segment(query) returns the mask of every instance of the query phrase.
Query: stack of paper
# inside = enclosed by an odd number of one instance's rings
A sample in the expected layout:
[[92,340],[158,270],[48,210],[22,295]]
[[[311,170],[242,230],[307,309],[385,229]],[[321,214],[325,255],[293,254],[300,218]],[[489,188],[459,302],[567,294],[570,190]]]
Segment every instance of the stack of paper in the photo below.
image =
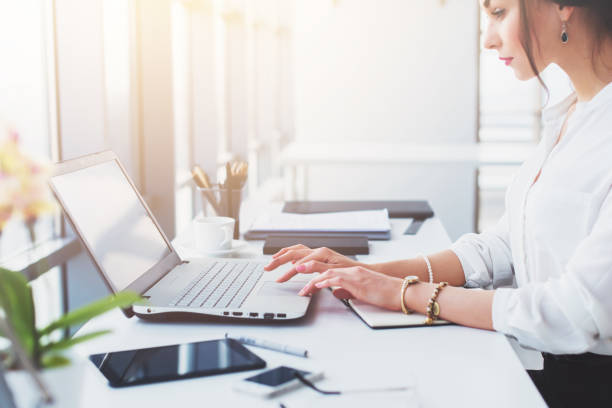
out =
[[387,232],[391,230],[388,213],[386,209],[380,210],[356,211],[327,213],[307,214],[281,213],[269,213],[263,214],[256,219],[251,228],[252,232],[328,232],[343,232],[347,233],[364,232]]

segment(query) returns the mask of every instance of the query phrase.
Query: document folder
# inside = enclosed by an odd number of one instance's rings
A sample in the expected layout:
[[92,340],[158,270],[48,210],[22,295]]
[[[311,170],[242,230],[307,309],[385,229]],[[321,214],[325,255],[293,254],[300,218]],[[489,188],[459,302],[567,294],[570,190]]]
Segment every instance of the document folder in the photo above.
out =
[[378,240],[389,240],[391,235],[391,226],[386,208],[378,210],[350,211],[327,213],[301,214],[279,212],[262,213],[254,221],[250,229],[245,235],[245,239],[265,239],[268,235],[313,237],[318,236],[365,236],[369,239]]

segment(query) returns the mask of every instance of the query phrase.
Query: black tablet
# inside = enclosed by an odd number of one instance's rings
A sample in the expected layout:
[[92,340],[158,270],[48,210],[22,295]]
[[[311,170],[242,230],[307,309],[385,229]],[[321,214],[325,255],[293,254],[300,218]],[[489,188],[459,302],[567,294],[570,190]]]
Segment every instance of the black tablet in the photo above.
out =
[[251,370],[264,368],[267,363],[247,349],[240,343],[231,339],[223,339],[184,344],[90,355],[90,359],[109,381],[110,385],[114,387],[119,387],[197,377]]

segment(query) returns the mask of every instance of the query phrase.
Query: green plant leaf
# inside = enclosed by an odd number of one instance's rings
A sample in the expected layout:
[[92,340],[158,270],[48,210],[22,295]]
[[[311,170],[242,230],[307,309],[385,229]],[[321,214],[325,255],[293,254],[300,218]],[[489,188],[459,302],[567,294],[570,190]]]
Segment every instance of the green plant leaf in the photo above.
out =
[[66,357],[61,355],[55,354],[48,354],[42,357],[42,367],[49,368],[55,368],[70,365],[70,360]]
[[42,354],[66,349],[71,347],[75,345],[112,332],[109,330],[102,330],[83,335],[61,340],[59,341],[50,343],[42,347]]
[[116,307],[125,308],[142,299],[139,295],[133,292],[121,292],[116,295],[112,295],[70,312],[60,318],[38,332],[39,337],[49,334],[58,329],[64,328],[83,323]]
[[[28,356],[32,358],[36,354],[37,346],[37,333],[35,327],[34,308],[31,289],[25,277],[20,273],[0,268],[0,306],[3,310],[7,319]],[[39,362],[34,359],[36,365]]]

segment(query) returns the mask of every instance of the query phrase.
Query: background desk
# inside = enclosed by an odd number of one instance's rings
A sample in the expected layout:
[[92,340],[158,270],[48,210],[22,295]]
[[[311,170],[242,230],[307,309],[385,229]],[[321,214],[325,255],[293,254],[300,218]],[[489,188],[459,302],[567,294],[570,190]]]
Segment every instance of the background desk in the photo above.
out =
[[308,173],[310,167],[318,165],[332,165],[341,164],[345,166],[353,164],[377,165],[402,164],[461,164],[466,163],[476,168],[480,166],[507,165],[521,165],[533,151],[534,145],[530,143],[451,144],[367,143],[355,143],[345,144],[293,142],[283,149],[281,158],[287,179],[287,185],[291,187],[289,198],[294,199],[312,199],[308,194]]
[[531,143],[438,143],[432,144],[365,142],[337,143],[307,142],[308,136],[301,141],[292,142],[283,149],[281,156],[286,194],[285,199],[324,200],[355,200],[382,199],[395,200],[428,199],[453,241],[466,232],[478,230],[478,226],[481,194],[486,192],[488,198],[494,197],[493,206],[489,200],[484,214],[490,222],[495,221],[503,214],[503,194],[518,167],[533,151],[535,145]]
[[[268,368],[280,365],[322,369],[327,377],[319,383],[323,389],[349,388],[369,383],[376,384],[388,380],[391,386],[415,381],[420,406],[427,407],[537,407],[546,406],[529,378],[505,336],[497,333],[456,326],[372,330],[326,290],[317,295],[305,320],[284,325],[260,325],[233,323],[152,323],[126,318],[116,310],[90,322],[81,329],[80,333],[111,327],[113,333],[81,346],[79,351],[84,354],[220,338],[228,331],[308,348],[311,358],[305,359],[253,347],[249,348],[268,362]],[[92,364],[87,370],[83,391],[83,407],[210,407],[279,406],[277,402],[266,401],[231,391],[233,383],[256,372],[248,372],[118,389],[111,389]],[[371,260],[404,258],[418,252],[429,252],[447,247],[451,243],[439,220],[434,218],[427,221],[417,236],[403,236],[407,220],[392,220],[393,238],[390,242],[371,242],[371,255],[360,259]],[[383,406],[399,406],[397,397],[380,395],[361,396],[356,402],[336,397],[323,397],[309,389],[304,388],[275,399],[290,408],[301,406],[371,406],[380,399]],[[263,242],[256,242],[239,257],[260,256]]]

